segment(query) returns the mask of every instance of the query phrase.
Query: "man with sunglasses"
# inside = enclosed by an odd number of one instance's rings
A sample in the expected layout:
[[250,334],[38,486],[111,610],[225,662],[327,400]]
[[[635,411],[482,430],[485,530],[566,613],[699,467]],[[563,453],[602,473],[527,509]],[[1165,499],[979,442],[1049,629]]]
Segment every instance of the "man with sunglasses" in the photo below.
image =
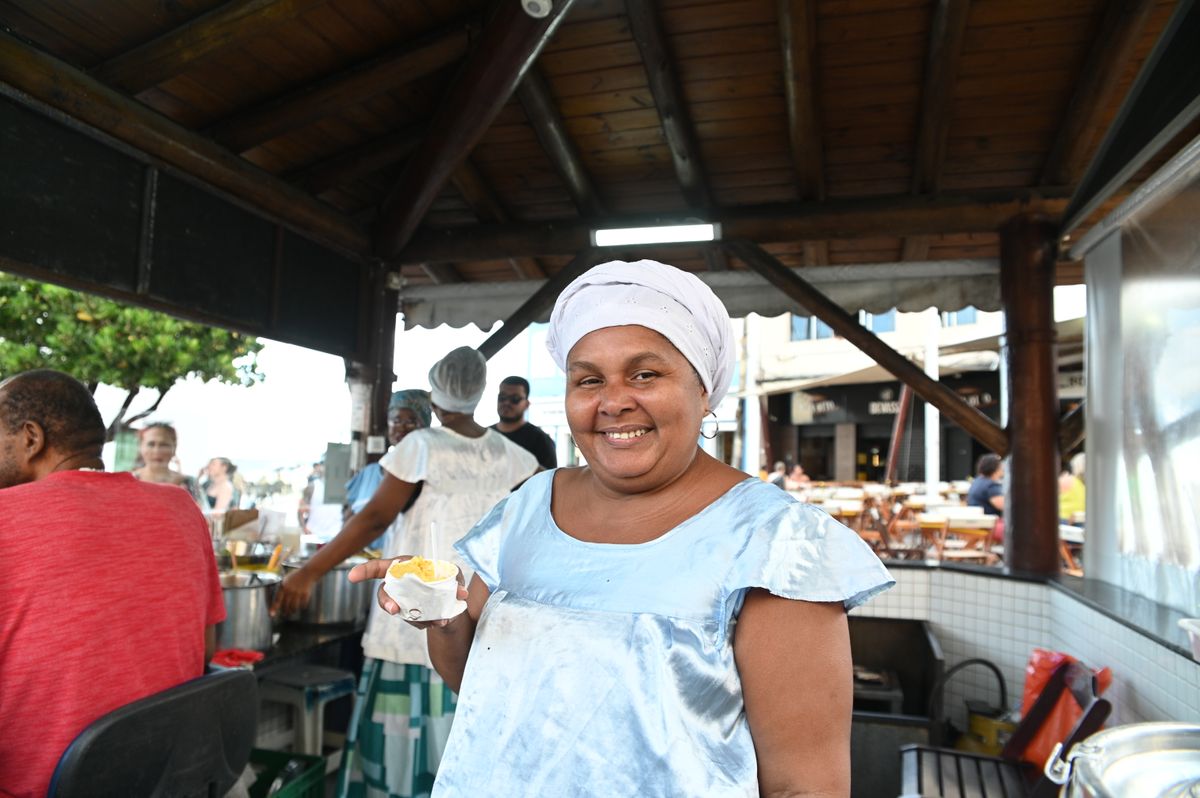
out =
[[492,427],[534,455],[542,468],[548,470],[557,467],[556,449],[553,440],[543,430],[524,419],[529,406],[528,396],[530,387],[528,381],[518,376],[509,376],[501,382],[497,399],[497,410],[500,421]]

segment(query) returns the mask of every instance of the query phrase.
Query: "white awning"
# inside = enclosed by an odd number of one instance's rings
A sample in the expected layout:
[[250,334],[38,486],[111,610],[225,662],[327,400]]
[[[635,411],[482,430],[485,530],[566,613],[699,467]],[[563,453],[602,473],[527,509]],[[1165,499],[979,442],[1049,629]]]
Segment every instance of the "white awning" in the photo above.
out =
[[[972,306],[989,312],[1000,309],[998,260],[985,259],[807,267],[796,271],[806,280],[850,312],[861,310],[880,314],[895,307],[902,311],[918,311],[934,306],[946,312]],[[400,292],[405,328],[448,326],[459,327],[472,323],[488,330],[496,321],[506,319],[543,285],[545,280],[463,283],[407,287]],[[797,304],[753,271],[701,272],[697,274],[718,294],[734,318],[754,313],[769,317],[797,310]],[[549,308],[538,321],[548,320]]]

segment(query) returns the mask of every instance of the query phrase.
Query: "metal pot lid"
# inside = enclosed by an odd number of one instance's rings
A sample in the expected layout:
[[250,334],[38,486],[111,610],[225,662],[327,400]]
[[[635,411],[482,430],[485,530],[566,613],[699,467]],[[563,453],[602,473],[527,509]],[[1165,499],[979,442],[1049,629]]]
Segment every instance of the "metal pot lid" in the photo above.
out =
[[1091,794],[1116,798],[1200,798],[1200,725],[1181,723],[1143,723],[1115,727],[1095,734],[1076,746],[1069,755],[1073,768],[1072,781],[1091,790]]

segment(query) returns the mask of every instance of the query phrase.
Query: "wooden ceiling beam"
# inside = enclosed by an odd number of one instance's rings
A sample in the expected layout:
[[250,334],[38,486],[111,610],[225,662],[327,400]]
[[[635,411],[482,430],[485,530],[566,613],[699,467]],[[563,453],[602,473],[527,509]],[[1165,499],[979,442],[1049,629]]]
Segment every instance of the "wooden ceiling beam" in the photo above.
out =
[[544,78],[534,65],[526,74],[517,89],[517,95],[523,109],[539,141],[567,189],[580,214],[585,217],[602,216],[605,210],[595,186],[567,130]]
[[[711,221],[721,224],[723,237],[768,243],[889,236],[928,235],[995,231],[1004,222],[1020,212],[1039,212],[1056,217],[1067,204],[1064,189],[1022,190],[965,196],[929,197],[912,196],[718,208],[711,212]],[[399,262],[462,261],[526,256],[559,255],[577,253],[590,245],[590,231],[597,227],[623,227],[678,223],[682,214],[674,217],[651,216],[427,229],[420,230],[409,246],[395,256]]]
[[784,86],[787,109],[790,149],[796,173],[798,193],[802,200],[823,200],[826,195],[817,85],[816,40],[816,3],[812,0],[778,0],[778,9],[784,72]]
[[[468,157],[459,166],[451,176],[451,181],[472,209],[479,220],[484,223],[511,223],[512,217],[484,176]],[[526,257],[516,257],[508,259],[519,279],[537,279],[546,277],[546,272],[536,260]]]
[[[924,69],[924,78],[916,148],[911,185],[913,194],[935,194],[939,191],[953,109],[954,86],[960,64],[970,0],[937,0],[931,25],[929,42]],[[931,242],[927,236],[905,239],[901,259],[906,260],[926,260]]]
[[463,23],[403,45],[383,55],[233,115],[210,126],[208,134],[231,150],[239,153],[350,106],[357,105],[392,88],[415,80],[459,61],[467,51],[469,40],[468,24]]
[[563,0],[554,4],[549,14],[541,19],[530,17],[517,2],[506,2],[499,5],[433,116],[425,137],[382,206],[374,243],[377,254],[385,258],[393,257],[405,247],[444,184],[456,167],[471,151],[495,118],[572,5],[573,0]]
[[375,139],[309,165],[284,174],[283,178],[315,195],[319,195],[355,179],[363,177],[403,161],[414,151],[423,133],[422,129],[410,128]]
[[101,81],[135,95],[183,72],[192,64],[225,48],[236,45],[268,32],[274,26],[297,16],[326,0],[234,0],[196,18],[191,21],[137,47],[103,62],[92,70],[92,75]]
[[657,108],[666,142],[671,153],[675,172],[686,201],[692,208],[707,209],[713,205],[694,131],[655,3],[650,0],[626,0],[625,5],[631,31],[638,47],[647,76],[649,87]]
[[0,33],[0,79],[35,101],[237,199],[305,235],[362,256],[370,250],[365,232],[351,219],[291,185],[234,155],[205,137],[182,126],[105,85],[89,75],[9,35]]
[[1042,184],[1075,185],[1081,178],[1094,144],[1103,131],[1100,127],[1105,110],[1111,105],[1125,69],[1129,64],[1147,21],[1156,4],[1153,0],[1108,0],[1098,31],[1076,82],[1076,87],[1057,132],[1042,173]]

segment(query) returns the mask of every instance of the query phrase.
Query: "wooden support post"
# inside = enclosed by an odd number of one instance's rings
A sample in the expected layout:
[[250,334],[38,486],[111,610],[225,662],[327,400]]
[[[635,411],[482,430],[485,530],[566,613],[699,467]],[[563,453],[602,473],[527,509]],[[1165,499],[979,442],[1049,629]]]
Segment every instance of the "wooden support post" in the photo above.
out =
[[1047,217],[1024,214],[1015,217],[1001,227],[1001,297],[1005,313],[1008,367],[1009,426],[1010,444],[1005,512],[1005,561],[1012,570],[1042,574],[1056,574],[1060,568],[1058,548],[1058,422],[1056,373],[1054,352],[1053,293],[1058,227]]
[[725,242],[728,250],[788,296],[913,389],[916,394],[955,422],[974,438],[992,450],[1003,453],[1009,448],[1005,431],[984,414],[966,404],[954,391],[929,377],[918,367],[863,326],[851,315],[772,256],[753,243],[741,240]]
[[899,399],[886,461],[884,483],[893,484],[896,479],[900,449],[904,437],[907,420],[911,408],[913,391],[909,385],[904,384],[901,388]]
[[576,278],[597,263],[601,255],[595,249],[589,249],[580,253],[557,273],[547,280],[545,284],[505,320],[502,326],[477,348],[488,360],[533,322],[540,318],[545,311],[552,306],[561,292]]

